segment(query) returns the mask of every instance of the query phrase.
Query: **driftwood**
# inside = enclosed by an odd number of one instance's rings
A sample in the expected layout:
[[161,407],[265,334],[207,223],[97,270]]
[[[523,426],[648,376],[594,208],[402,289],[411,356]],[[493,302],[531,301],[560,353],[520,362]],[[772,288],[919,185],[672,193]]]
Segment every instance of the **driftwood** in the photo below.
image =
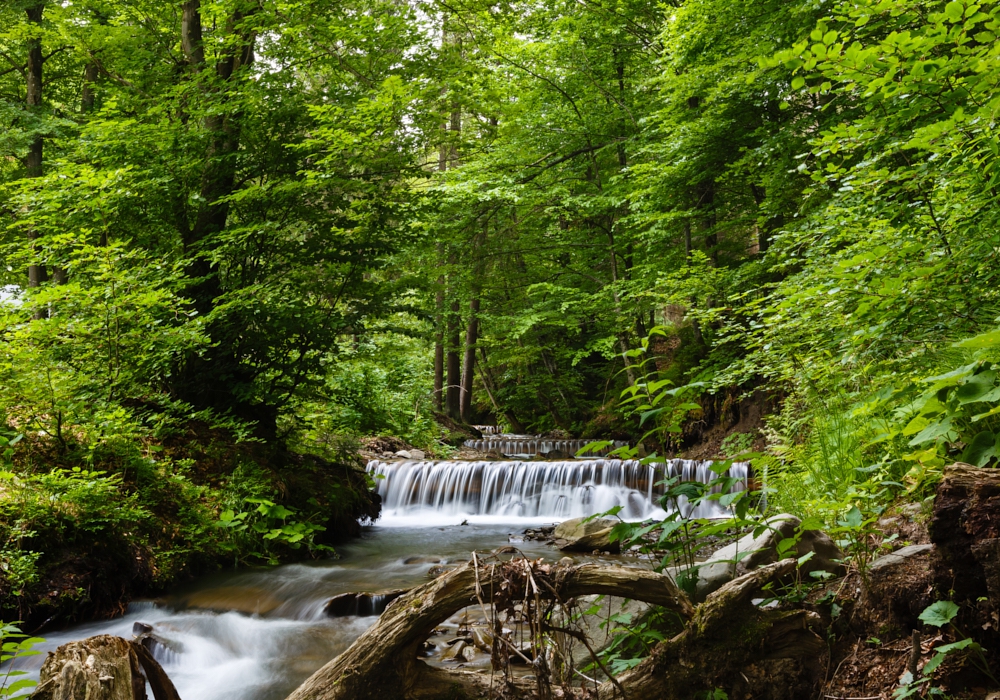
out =
[[100,635],[80,641],[68,643],[49,653],[41,669],[39,684],[30,698],[37,700],[146,700],[146,683],[148,678],[155,700],[180,700],[176,690],[166,674],[147,649],[140,643],[109,635]]
[[[389,605],[376,624],[367,630],[351,647],[304,682],[286,700],[395,700],[441,697],[489,697],[496,689],[496,681],[483,674],[433,669],[418,659],[418,649],[437,625],[467,606],[537,597],[564,602],[578,596],[601,594],[628,598],[666,607],[686,622],[684,632],[657,646],[651,656],[630,672],[599,686],[600,698],[692,698],[700,689],[712,689],[712,680],[739,673],[742,666],[761,659],[816,656],[826,645],[813,630],[819,620],[813,612],[761,610],[750,602],[765,585],[795,573],[795,560],[777,562],[727,584],[696,609],[668,576],[645,570],[618,567],[546,565],[522,560],[487,565],[468,564],[406,594]],[[524,574],[520,590],[509,573],[512,566],[520,566]]]

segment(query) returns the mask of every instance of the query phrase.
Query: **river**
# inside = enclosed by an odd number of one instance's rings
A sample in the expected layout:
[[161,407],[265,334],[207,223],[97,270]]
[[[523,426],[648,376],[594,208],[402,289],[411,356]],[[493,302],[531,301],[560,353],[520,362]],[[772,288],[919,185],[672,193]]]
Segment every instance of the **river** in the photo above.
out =
[[[521,540],[523,528],[603,511],[617,504],[624,508],[622,515],[637,520],[664,515],[656,502],[656,475],[650,466],[616,460],[574,460],[558,462],[374,462],[368,467],[379,476],[378,486],[386,507],[377,525],[364,528],[360,538],[339,547],[337,559],[210,575],[156,600],[133,603],[123,617],[47,633],[43,651],[100,633],[131,637],[135,623],[148,624],[165,644],[154,651],[184,700],[281,700],[314,671],[344,650],[378,618],[374,616],[327,617],[323,607],[332,597],[343,593],[384,591],[412,587],[429,581],[431,569],[466,562],[474,550],[483,553],[511,543],[527,556],[557,559],[564,555],[545,543]],[[669,470],[688,478],[708,479],[707,463],[674,461]],[[26,659],[26,668],[37,674],[43,655]]]

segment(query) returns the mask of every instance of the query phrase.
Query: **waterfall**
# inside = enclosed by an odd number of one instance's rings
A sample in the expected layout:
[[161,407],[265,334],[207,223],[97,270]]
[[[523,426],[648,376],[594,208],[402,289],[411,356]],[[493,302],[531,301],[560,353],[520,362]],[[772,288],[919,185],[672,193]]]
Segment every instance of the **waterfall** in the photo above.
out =
[[[664,463],[644,464],[637,460],[598,459],[578,460],[560,461],[370,461],[367,467],[376,479],[383,504],[382,524],[455,524],[455,520],[474,519],[478,522],[555,521],[592,515],[621,505],[620,517],[630,520],[664,517],[666,513],[658,504],[664,488],[657,483],[667,477],[680,476],[682,480],[706,483],[716,476],[709,461],[673,460]],[[692,517],[720,517],[726,514],[714,500],[692,507],[682,498],[676,506]],[[734,463],[729,474],[747,482],[748,466],[743,463]]]
[[[506,456],[521,458],[530,458],[539,453],[543,455],[553,452],[563,453],[572,456],[587,445],[598,441],[583,439],[556,439],[525,435],[503,434],[496,437],[466,440],[463,446],[482,452],[497,451]],[[591,458],[606,455],[608,451],[629,444],[623,441],[614,441],[612,446],[600,450],[590,451],[584,454]]]

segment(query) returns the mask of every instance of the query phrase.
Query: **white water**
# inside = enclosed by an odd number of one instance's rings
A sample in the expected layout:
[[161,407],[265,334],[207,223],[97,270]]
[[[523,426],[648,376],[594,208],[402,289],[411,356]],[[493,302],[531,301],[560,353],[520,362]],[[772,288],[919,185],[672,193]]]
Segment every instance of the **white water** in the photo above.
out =
[[[468,560],[472,551],[487,552],[512,540],[528,557],[560,557],[564,555],[541,542],[521,542],[520,533],[526,523],[553,522],[623,506],[622,516],[636,520],[666,515],[658,503],[662,488],[656,484],[667,475],[705,482],[714,477],[709,463],[679,460],[651,466],[634,461],[577,459],[551,462],[485,461],[420,461],[372,462],[368,467],[379,476],[378,489],[384,500],[383,516],[377,527],[367,527],[360,539],[338,548],[342,559],[208,576],[158,601],[134,604],[123,618],[81,625],[59,631],[43,631],[46,650],[100,633],[130,638],[134,622],[151,624],[155,635],[166,643],[153,651],[185,700],[281,700],[314,671],[341,652],[378,618],[371,616],[327,617],[322,610],[332,596],[354,592],[373,593],[416,586],[426,581],[431,567]],[[694,512],[684,500],[667,506],[701,518],[721,514],[716,505],[704,504]],[[24,666],[36,676],[44,656],[26,658]],[[732,466],[733,475],[746,479],[746,465]]]
[[[409,461],[396,462],[370,461],[368,468],[376,477],[383,506],[381,524],[387,526],[454,523],[459,520],[483,523],[495,522],[516,523],[549,522],[593,515],[621,506],[620,517],[633,521],[664,517],[667,513],[658,502],[664,488],[658,483],[667,477],[680,476],[682,480],[706,483],[716,476],[710,469],[712,462],[678,460],[646,465],[637,460],[596,459],[542,462],[538,461]],[[690,517],[717,517],[726,515],[714,500],[692,506],[682,497],[678,503],[667,503],[668,508],[677,508]],[[747,474],[746,464],[736,463],[731,469],[731,474],[745,481]]]

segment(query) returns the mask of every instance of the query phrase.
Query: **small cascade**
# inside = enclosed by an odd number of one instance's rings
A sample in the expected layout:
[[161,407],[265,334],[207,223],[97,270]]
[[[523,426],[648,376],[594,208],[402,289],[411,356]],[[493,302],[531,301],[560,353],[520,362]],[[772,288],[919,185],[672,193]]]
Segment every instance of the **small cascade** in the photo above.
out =
[[[457,518],[508,522],[515,520],[555,521],[592,515],[621,505],[620,517],[630,520],[663,517],[667,514],[658,504],[664,488],[657,483],[668,477],[680,476],[682,480],[706,483],[716,476],[709,461],[677,460],[646,465],[637,460],[595,459],[555,461],[438,461],[369,462],[368,469],[375,476],[383,505],[381,524],[454,523]],[[693,517],[719,517],[726,514],[714,500],[692,507],[682,497],[679,503],[670,505]],[[729,473],[746,483],[749,469],[745,463],[734,463]]]
[[[552,453],[573,456],[587,445],[598,441],[583,439],[557,439],[526,435],[501,434],[496,437],[480,439],[465,440],[464,446],[481,452],[497,451],[505,456],[517,458],[530,458],[538,454],[546,455]],[[625,441],[614,441],[612,445],[599,450],[588,451],[584,454],[589,458],[605,456],[610,450],[627,445]]]
[[477,430],[484,435],[496,435],[501,434],[502,430],[501,430],[500,426],[494,425],[474,425],[470,426]]

